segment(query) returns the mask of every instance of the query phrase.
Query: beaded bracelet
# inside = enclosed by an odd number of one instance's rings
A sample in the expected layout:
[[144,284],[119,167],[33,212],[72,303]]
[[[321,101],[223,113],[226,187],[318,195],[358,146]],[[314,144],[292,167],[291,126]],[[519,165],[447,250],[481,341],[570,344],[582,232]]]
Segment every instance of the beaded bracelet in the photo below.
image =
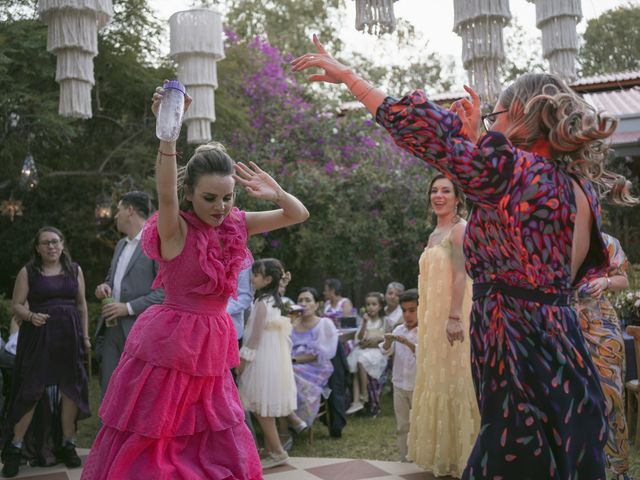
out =
[[172,157],[176,157],[178,156],[178,152],[172,153],[167,153],[163,152],[160,150],[158,150],[158,153],[162,156]]

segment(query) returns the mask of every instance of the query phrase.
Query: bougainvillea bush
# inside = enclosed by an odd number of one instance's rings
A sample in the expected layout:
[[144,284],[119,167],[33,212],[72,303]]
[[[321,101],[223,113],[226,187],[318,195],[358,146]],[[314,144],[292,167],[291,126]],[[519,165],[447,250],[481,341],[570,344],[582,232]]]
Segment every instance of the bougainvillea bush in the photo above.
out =
[[[370,289],[382,289],[390,280],[399,280],[412,287],[417,284],[417,262],[427,237],[426,188],[431,173],[423,162],[397,148],[386,132],[375,124],[371,116],[363,109],[344,110],[321,94],[327,86],[310,89],[304,77],[290,73],[287,59],[265,39],[257,38],[242,43],[229,31],[227,59],[236,55],[242,58],[235,67],[244,71],[241,83],[234,88],[245,104],[244,127],[227,133],[229,148],[238,161],[255,161],[278,179],[285,188],[301,198],[311,213],[310,219],[301,226],[275,232],[252,239],[251,247],[256,257],[272,256],[282,259],[293,274],[291,293],[304,284],[321,286],[323,279],[330,276],[340,278],[348,287],[347,293],[359,296]],[[265,208],[241,193],[238,200],[243,208]]]

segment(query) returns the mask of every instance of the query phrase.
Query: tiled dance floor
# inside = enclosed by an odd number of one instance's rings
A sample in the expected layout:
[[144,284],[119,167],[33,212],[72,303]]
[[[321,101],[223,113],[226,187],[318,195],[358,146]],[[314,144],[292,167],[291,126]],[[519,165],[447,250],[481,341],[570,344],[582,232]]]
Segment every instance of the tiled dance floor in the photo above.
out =
[[[409,463],[403,463],[363,460],[320,458],[291,458],[289,464],[264,471],[264,480],[365,480],[369,479],[382,480],[436,480],[434,476]],[[67,469],[63,466],[46,468],[40,468],[22,467],[19,475],[14,478],[40,480],[80,480],[81,469]],[[85,449],[78,449],[78,453],[84,461],[89,451]],[[451,480],[451,477],[438,477],[438,480]],[[138,479],[142,480],[156,480],[154,479]]]

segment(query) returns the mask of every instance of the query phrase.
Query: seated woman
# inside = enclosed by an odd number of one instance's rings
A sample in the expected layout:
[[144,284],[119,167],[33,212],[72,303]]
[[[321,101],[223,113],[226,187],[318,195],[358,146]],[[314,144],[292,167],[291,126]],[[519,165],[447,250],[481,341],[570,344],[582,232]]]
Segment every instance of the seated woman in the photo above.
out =
[[320,296],[316,289],[309,287],[303,287],[298,294],[297,303],[304,308],[303,314],[294,320],[292,332],[292,359],[297,392],[297,402],[298,406],[295,412],[289,415],[289,419],[295,431],[299,433],[312,424],[319,410],[321,395],[328,397],[329,390],[326,386],[333,371],[331,359],[335,356],[338,343],[338,333],[331,319],[317,316],[317,311],[320,305]]
[[338,318],[355,315],[355,311],[352,304],[351,299],[341,296],[341,291],[342,285],[339,279],[330,278],[325,281],[323,293],[325,300],[323,311],[324,316],[333,320],[335,325],[339,327],[340,326]]

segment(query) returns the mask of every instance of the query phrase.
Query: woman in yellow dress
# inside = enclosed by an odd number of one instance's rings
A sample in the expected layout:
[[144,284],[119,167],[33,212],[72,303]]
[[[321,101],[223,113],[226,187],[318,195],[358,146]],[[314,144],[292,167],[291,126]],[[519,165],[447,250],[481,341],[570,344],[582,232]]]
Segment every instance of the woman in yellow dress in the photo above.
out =
[[418,322],[418,336],[416,380],[413,397],[408,440],[408,455],[415,463],[438,476],[461,476],[479,430],[480,420],[470,367],[470,346],[464,341],[468,330],[471,305],[471,279],[466,275],[462,245],[466,223],[459,214],[463,209],[463,194],[445,175],[437,174],[429,186],[429,200],[437,219],[437,224],[420,259]]

